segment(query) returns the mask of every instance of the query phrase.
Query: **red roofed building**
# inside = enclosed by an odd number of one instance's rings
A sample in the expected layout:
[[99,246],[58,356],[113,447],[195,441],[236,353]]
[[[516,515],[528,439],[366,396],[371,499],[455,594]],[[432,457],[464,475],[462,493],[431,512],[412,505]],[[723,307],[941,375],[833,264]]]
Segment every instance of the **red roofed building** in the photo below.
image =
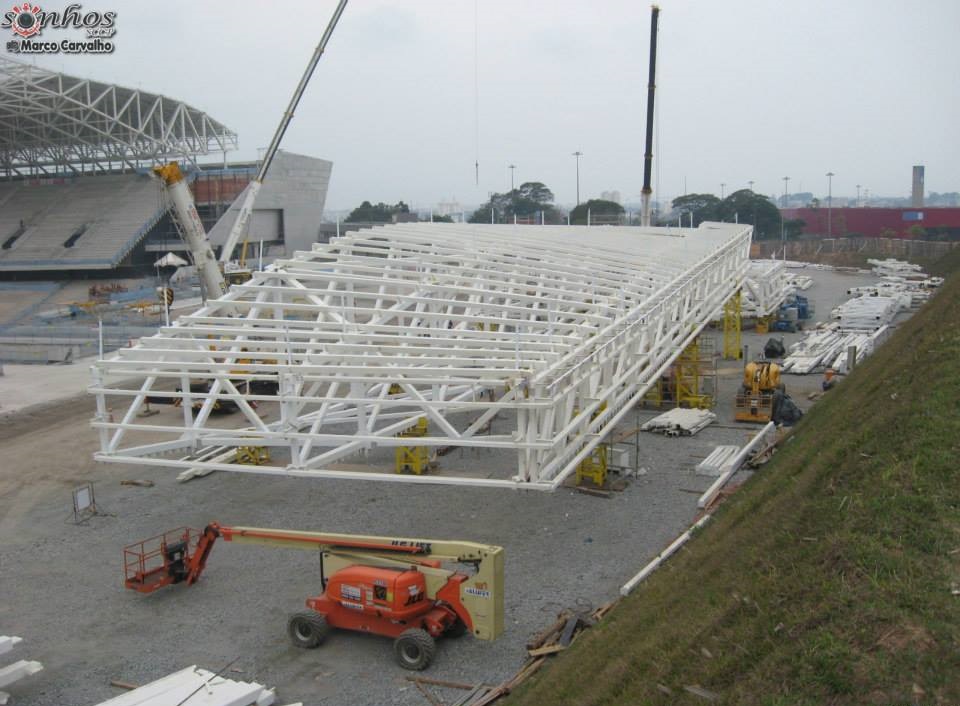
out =
[[[960,208],[935,207],[931,208],[868,208],[832,208],[832,233],[834,237],[853,235],[868,237],[889,237],[931,239],[960,239]],[[790,208],[781,210],[785,220],[800,219],[804,221],[803,234],[828,236],[828,208],[821,206],[817,208]]]

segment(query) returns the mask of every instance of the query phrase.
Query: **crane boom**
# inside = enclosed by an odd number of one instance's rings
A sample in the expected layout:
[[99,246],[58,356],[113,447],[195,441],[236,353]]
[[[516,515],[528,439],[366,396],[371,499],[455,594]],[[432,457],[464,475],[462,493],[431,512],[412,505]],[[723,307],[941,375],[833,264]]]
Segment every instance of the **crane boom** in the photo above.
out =
[[254,202],[270,167],[299,102],[323,53],[336,25],[346,6],[348,0],[340,0],[296,88],[267,149],[255,179],[251,181],[245,191],[239,213],[224,244],[220,258],[221,262],[229,261],[240,237],[247,225],[252,214]]
[[153,171],[162,181],[169,200],[171,213],[181,237],[186,244],[203,286],[206,298],[217,298],[226,292],[227,285],[216,259],[208,237],[197,212],[194,201],[182,172],[175,161],[165,165],[156,167]]

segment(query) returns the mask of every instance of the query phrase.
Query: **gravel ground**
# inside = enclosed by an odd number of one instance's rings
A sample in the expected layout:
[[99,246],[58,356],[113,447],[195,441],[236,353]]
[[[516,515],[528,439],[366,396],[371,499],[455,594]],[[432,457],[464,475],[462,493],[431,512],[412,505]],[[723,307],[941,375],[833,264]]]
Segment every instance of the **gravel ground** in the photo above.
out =
[[[619,586],[693,521],[698,495],[713,479],[694,475],[693,466],[718,444],[743,444],[755,427],[731,425],[731,391],[740,382],[737,362],[721,365],[719,423],[690,438],[640,437],[640,464],[647,472],[629,480],[627,488],[606,500],[563,489],[553,493],[298,479],[219,473],[183,485],[175,482],[176,471],[95,464],[91,459],[97,440],[88,425],[93,400],[80,397],[5,422],[0,432],[0,632],[26,638],[13,657],[43,661],[44,671],[13,685],[14,703],[23,706],[87,706],[116,695],[110,677],[141,684],[193,663],[215,671],[239,657],[228,676],[276,686],[282,703],[301,700],[306,704],[426,704],[424,699],[393,660],[390,640],[337,631],[321,649],[305,651],[290,647],[285,635],[286,617],[320,589],[317,557],[313,552],[218,544],[203,579],[194,587],[176,586],[147,597],[122,589],[121,552],[123,545],[184,524],[200,528],[212,519],[227,524],[416,537],[458,538],[504,545],[506,552],[506,634],[494,643],[468,638],[440,642],[431,677],[470,682],[497,682],[513,674],[523,659],[525,641],[567,607],[595,607],[616,596]],[[483,451],[458,451],[442,460],[450,468],[501,473],[515,462],[510,456]],[[875,279],[816,272],[817,285],[809,291],[824,318],[843,288]],[[70,488],[89,479],[94,481],[101,515],[80,526],[72,525]],[[124,478],[152,478],[153,488],[120,486]],[[819,388],[820,376],[807,376],[805,385]],[[621,429],[633,429],[636,419],[629,414]],[[640,422],[657,413],[640,412]]]

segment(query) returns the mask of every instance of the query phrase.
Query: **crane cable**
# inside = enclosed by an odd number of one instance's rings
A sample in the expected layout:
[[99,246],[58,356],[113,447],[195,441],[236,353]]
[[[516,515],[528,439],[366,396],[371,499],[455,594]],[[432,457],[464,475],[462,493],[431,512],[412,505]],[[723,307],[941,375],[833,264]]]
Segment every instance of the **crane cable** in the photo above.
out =
[[479,142],[480,138],[479,117],[479,71],[478,66],[479,44],[478,7],[479,0],[474,0],[474,90],[475,146],[475,185],[479,187]]

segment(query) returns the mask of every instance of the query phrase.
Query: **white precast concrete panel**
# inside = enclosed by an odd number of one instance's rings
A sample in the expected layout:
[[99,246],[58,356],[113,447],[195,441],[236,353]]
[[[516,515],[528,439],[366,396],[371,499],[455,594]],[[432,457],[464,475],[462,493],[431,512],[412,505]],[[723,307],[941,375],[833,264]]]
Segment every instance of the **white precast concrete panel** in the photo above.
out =
[[[142,342],[92,366],[101,449],[96,458],[106,461],[305,476],[554,489],[588,455],[740,286],[747,266],[751,226],[706,222],[696,229],[614,227],[423,224],[387,226],[351,233],[294,255]],[[517,471],[480,479],[442,473],[414,476],[330,469],[330,465],[370,448],[402,446],[484,447],[516,450]],[[283,450],[284,465],[245,466],[228,463],[231,449],[253,445]],[[147,397],[182,400],[184,412],[180,425],[136,416]],[[231,430],[209,421],[216,404],[236,403],[246,426]],[[499,411],[516,416],[516,429],[510,434],[481,433]],[[424,416],[431,422],[428,437],[395,437]],[[129,397],[130,405],[121,417],[108,414],[107,396]],[[279,394],[246,394],[247,382],[275,383]],[[129,432],[152,432],[149,443],[125,444]],[[261,416],[256,405],[277,402],[280,412]],[[201,381],[210,381],[207,392],[190,391]],[[133,388],[121,383],[139,375],[142,381]]]

